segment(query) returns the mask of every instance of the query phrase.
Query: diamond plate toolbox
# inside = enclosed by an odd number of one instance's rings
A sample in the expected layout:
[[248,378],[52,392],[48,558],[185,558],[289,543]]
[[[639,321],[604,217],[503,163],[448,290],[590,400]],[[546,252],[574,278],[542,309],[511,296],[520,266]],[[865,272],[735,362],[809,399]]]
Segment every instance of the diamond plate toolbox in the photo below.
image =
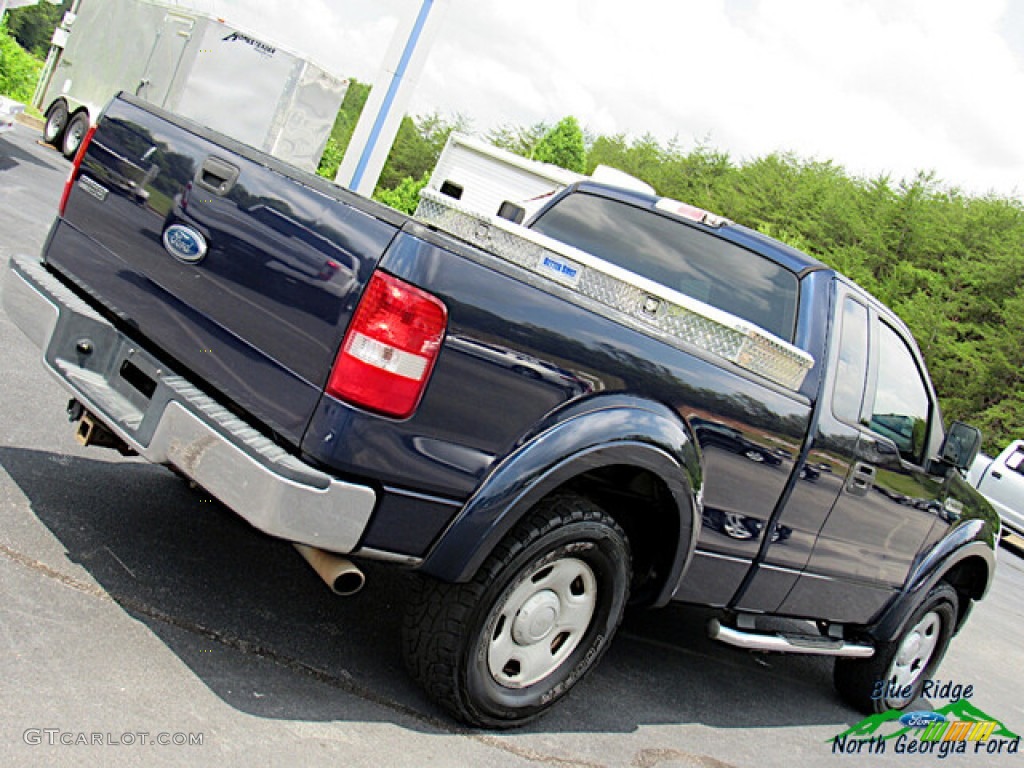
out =
[[728,361],[794,391],[798,390],[815,361],[810,355],[763,329],[730,314],[597,258],[590,254],[502,219],[484,215],[430,189],[423,189],[416,216],[419,220],[477,246],[500,259],[526,270],[536,285],[557,284],[599,306],[605,317],[634,326],[639,323],[654,336],[679,348],[694,347]]

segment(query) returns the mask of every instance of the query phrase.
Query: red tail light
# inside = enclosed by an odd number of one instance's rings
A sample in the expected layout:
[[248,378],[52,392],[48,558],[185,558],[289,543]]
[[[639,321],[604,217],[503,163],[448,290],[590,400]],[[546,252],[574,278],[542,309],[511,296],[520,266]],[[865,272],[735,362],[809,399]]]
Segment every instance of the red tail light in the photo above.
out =
[[85,134],[78,149],[69,175],[64,188],[59,206],[59,215],[64,216],[65,211],[69,196],[74,184],[78,177],[82,160],[96,130],[96,126],[92,125]]
[[447,309],[439,299],[390,275],[378,272],[373,275],[357,308],[340,349],[326,387],[327,393],[366,409],[397,418],[406,418],[413,413],[421,398],[440,349],[447,322]]

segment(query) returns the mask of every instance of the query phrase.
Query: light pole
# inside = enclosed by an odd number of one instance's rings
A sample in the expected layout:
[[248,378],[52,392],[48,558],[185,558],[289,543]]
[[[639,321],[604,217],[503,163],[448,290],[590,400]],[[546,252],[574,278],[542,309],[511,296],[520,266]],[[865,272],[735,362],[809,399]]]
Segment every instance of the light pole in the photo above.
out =
[[399,128],[414,85],[424,65],[427,53],[439,27],[449,0],[421,0],[421,5],[415,16],[400,23],[392,42],[381,71],[374,83],[335,179],[336,182],[368,197],[372,195]]
[[[73,0],[69,10],[65,15],[55,32],[44,66],[40,74],[32,100],[32,105],[38,109],[43,109],[42,100],[51,79],[57,63],[66,42],[67,26],[78,12],[82,0]],[[61,0],[48,0],[48,2],[59,5]]]

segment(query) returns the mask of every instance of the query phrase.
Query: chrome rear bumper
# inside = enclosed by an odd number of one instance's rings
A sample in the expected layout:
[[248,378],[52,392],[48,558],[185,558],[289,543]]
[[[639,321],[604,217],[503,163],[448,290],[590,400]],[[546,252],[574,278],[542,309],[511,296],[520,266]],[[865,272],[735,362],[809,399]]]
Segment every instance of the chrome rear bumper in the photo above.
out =
[[261,531],[277,537],[334,552],[354,551],[367,525],[377,499],[371,487],[341,481],[306,464],[279,447],[127,337],[45,269],[36,258],[14,256],[3,274],[2,305],[13,322],[43,351],[45,365],[70,392],[93,415],[136,452],[153,463],[172,465]]

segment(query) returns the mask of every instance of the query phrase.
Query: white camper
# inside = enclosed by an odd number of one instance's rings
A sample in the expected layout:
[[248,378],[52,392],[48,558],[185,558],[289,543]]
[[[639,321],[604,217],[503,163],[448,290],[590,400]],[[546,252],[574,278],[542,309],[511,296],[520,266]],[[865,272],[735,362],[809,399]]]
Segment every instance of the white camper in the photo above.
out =
[[36,95],[36,105],[47,114],[44,138],[72,157],[90,124],[95,123],[103,106],[122,89],[306,170],[316,169],[348,84],[303,57],[266,40],[255,37],[219,19],[201,13],[146,0],[81,0],[77,14],[68,14],[53,38],[54,48]]
[[[460,205],[489,216],[499,215],[503,205],[509,203],[523,211],[518,219],[529,216],[545,204],[549,196],[574,183],[589,177],[557,166],[531,160],[464,134],[451,133],[426,188],[459,201]],[[654,189],[644,182],[621,171],[605,166],[598,166],[590,178],[617,186],[654,194]]]

